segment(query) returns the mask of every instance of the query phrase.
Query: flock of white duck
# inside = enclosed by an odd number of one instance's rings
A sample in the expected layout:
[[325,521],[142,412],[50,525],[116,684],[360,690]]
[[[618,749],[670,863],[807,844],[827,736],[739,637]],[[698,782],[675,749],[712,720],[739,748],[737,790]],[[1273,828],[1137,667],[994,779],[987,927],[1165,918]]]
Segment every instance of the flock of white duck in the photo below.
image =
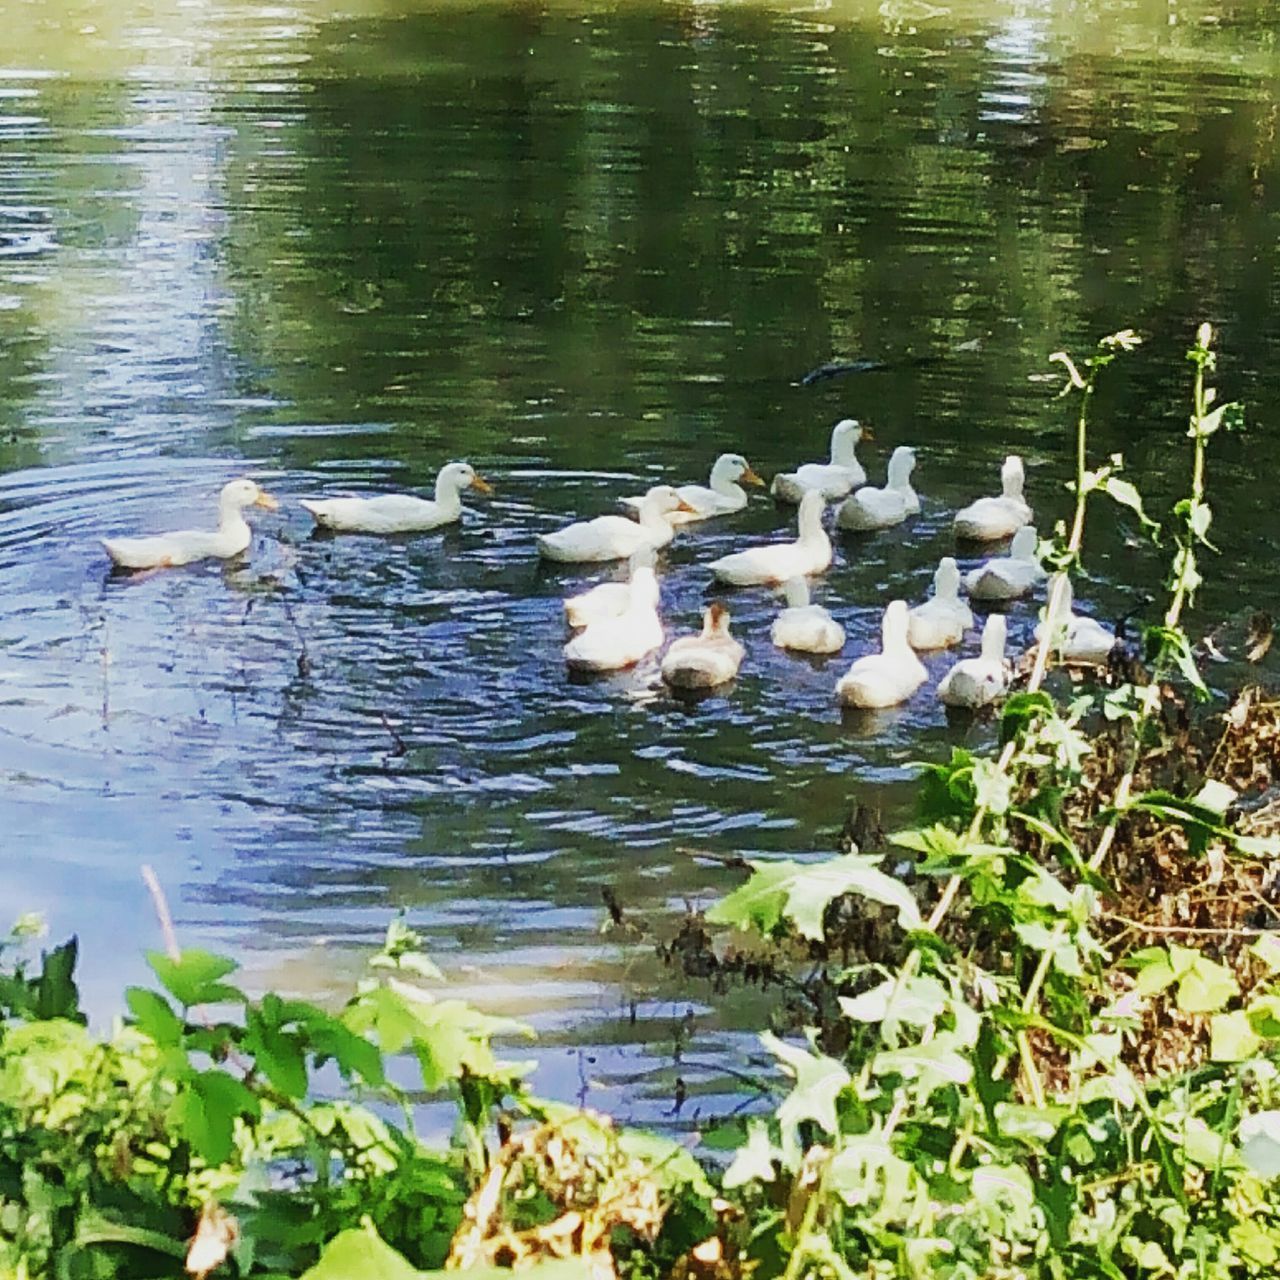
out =
[[[635,516],[608,515],[573,523],[537,539],[538,552],[551,562],[591,564],[629,559],[629,581],[605,583],[563,601],[568,624],[577,632],[563,648],[570,669],[596,672],[621,671],[660,650],[665,642],[655,555],[683,526],[742,510],[749,500],[742,484],[764,485],[742,455],[725,453],[715,462],[707,485],[661,486],[621,501]],[[892,451],[884,488],[870,487],[855,448],[868,435],[856,420],[845,419],[832,429],[829,463],[809,463],[773,477],[772,496],[798,506],[798,538],[748,548],[709,562],[714,579],[730,587],[782,586],[786,604],[770,627],[772,644],[787,650],[828,655],[844,649],[846,632],[825,608],[810,601],[808,580],[829,568],[834,552],[823,522],[826,506],[837,501],[836,527],[863,532],[897,525],[921,508],[910,482],[916,455],[905,445]],[[955,514],[954,529],[959,540],[988,543],[1012,539],[1008,555],[991,558],[962,578],[954,557],[944,557],[936,568],[933,596],[915,607],[894,599],[883,612],[881,652],[858,657],[834,687],[843,705],[881,709],[908,701],[928,678],[917,653],[956,646],[976,623],[960,587],[973,599],[1004,603],[1026,596],[1045,579],[1019,457],[1011,455],[1003,462],[1000,495],[980,498]],[[453,462],[439,471],[433,500],[398,494],[300,502],[319,526],[333,531],[387,535],[427,531],[460,519],[464,490],[493,491],[468,463]],[[152,569],[241,554],[253,536],[243,514],[251,505],[275,510],[279,504],[249,479],[230,481],[220,492],[218,529],[103,540],[114,564],[129,570]],[[705,609],[702,632],[675,639],[661,660],[664,681],[678,689],[710,689],[734,679],[745,656],[742,644],[731,634],[729,609],[718,600]],[[993,702],[1007,690],[1010,678],[1004,614],[991,613],[983,628],[980,656],[957,661],[938,685],[937,698],[949,705],[977,708]],[[1056,591],[1055,617],[1036,628],[1038,641],[1050,625],[1058,658],[1079,663],[1105,663],[1116,637],[1096,620],[1073,613],[1069,582]]]

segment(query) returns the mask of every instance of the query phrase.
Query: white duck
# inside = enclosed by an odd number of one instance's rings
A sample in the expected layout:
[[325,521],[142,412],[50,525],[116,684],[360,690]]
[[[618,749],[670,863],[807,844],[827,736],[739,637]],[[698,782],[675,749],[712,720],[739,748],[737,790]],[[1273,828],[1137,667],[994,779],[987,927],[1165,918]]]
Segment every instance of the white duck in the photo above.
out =
[[[674,512],[668,517],[673,525],[686,524],[737,511],[745,507],[748,500],[747,494],[739,482],[762,487],[764,483],[742,455],[725,453],[717,459],[711,471],[708,485],[686,485],[677,487],[677,492],[691,510]],[[643,501],[643,497],[626,497],[620,501],[635,511]]]
[[252,532],[242,513],[246,507],[256,506],[271,510],[278,510],[278,501],[247,478],[226,483],[220,491],[218,505],[219,523],[216,531],[186,530],[151,536],[102,539],[102,545],[116,566],[134,570],[178,566],[209,558],[227,559],[239,555],[251,545]]
[[631,580],[637,570],[642,567],[653,569],[656,563],[656,553],[653,547],[644,544],[629,559],[630,578],[624,582],[605,582],[564,600],[563,604],[569,627],[580,628],[617,616],[627,609],[631,596]]
[[854,453],[861,439],[871,439],[871,432],[853,419],[844,419],[836,424],[831,434],[829,463],[809,463],[801,465],[795,472],[775,474],[771,488],[772,496],[798,504],[809,489],[818,489],[828,501],[844,497],[854,488],[866,483],[866,472]]
[[[1052,652],[1062,661],[1096,665],[1105,664],[1116,642],[1115,634],[1093,618],[1074,613],[1072,606],[1073,599],[1071,582],[1067,575],[1057,574],[1050,579],[1048,597],[1052,603],[1057,592],[1057,598],[1053,613]],[[1042,621],[1035,629],[1036,642],[1042,641],[1046,624]]]
[[921,502],[909,483],[915,463],[915,451],[907,446],[898,446],[890,457],[887,470],[887,485],[883,488],[864,487],[859,489],[840,506],[835,521],[840,528],[857,531],[867,531],[892,526],[919,512]]
[[1024,526],[1015,533],[1008,557],[994,557],[969,572],[963,580],[971,598],[1002,601],[1018,598],[1030,592],[1046,575],[1037,558],[1038,536],[1034,527]]
[[842,704],[864,708],[882,708],[896,705],[908,699],[927,679],[927,672],[910,646],[908,639],[908,608],[905,601],[897,600],[889,604],[884,614],[882,625],[882,652],[857,659],[836,685],[836,696]]
[[772,624],[770,635],[772,643],[780,648],[802,652],[825,654],[837,652],[844,647],[846,636],[845,631],[824,607],[810,603],[808,583],[804,577],[793,577],[784,584],[787,607],[781,611]]
[[727,608],[721,601],[714,601],[704,612],[701,634],[682,637],[673,642],[662,661],[660,674],[668,684],[679,689],[707,689],[726,683],[736,675],[744,656],[744,646],[729,633],[730,614]]
[[441,468],[436,479],[434,500],[428,500],[409,494],[389,494],[370,497],[351,497],[320,500],[301,500],[300,505],[311,514],[318,526],[337,532],[388,535],[428,531],[459,520],[463,509],[461,495],[464,489],[473,488],[482,493],[492,493],[492,487],[466,462],[452,462]]
[[948,556],[940,561],[934,576],[934,594],[929,600],[911,609],[909,616],[909,641],[915,650],[932,650],[949,647],[960,642],[966,630],[974,626],[974,617],[969,607],[959,596],[961,577],[955,558]]
[[958,661],[944,677],[937,688],[937,696],[945,705],[975,708],[983,707],[999,698],[1007,691],[1010,677],[1009,665],[1005,660],[1007,621],[1003,614],[990,614],[987,619],[982,632],[981,656]]
[[637,521],[619,515],[602,515],[591,520],[575,522],[557,531],[537,537],[537,547],[542,557],[559,562],[596,562],[627,558],[642,546],[657,548],[668,544],[674,535],[674,528],[668,517],[671,513],[690,509],[670,485],[660,485],[650,490],[639,504]]
[[659,588],[652,566],[640,566],[634,571],[629,586],[629,600],[626,609],[615,617],[597,621],[568,641],[563,650],[566,662],[571,670],[598,672],[619,670],[633,665],[662,645],[664,637],[661,621],[658,614]]
[[810,490],[801,500],[798,512],[799,537],[795,542],[766,545],[727,555],[711,562],[710,567],[715,577],[722,582],[739,586],[781,583],[791,578],[820,573],[830,566],[833,548],[821,522],[826,500],[818,490]]
[[957,512],[954,518],[955,533],[960,538],[979,541],[993,541],[1012,536],[1020,528],[1033,522],[1033,513],[1023,496],[1025,475],[1021,456],[1008,454],[1001,468],[1002,496],[980,498]]

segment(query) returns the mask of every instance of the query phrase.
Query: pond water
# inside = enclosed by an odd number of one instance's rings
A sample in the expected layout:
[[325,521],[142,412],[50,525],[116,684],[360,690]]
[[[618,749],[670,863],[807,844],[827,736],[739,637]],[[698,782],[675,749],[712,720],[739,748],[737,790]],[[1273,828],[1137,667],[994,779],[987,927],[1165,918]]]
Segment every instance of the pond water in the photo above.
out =
[[[1211,487],[1226,572],[1205,591],[1202,616],[1275,597],[1274,455],[1278,319],[1280,20],[1268,4],[1018,2],[841,4],[243,4],[217,0],[176,6],[4,0],[0,82],[0,718],[4,907],[47,912],[54,935],[78,932],[92,1007],[108,1014],[158,938],[138,865],[153,862],[172,900],[182,941],[231,951],[257,982],[320,996],[344,990],[397,908],[423,933],[455,990],[538,1029],[536,1087],[638,1119],[676,1124],[732,1101],[724,1065],[749,1059],[762,1010],[718,1005],[666,978],[650,950],[602,934],[604,888],[656,933],[739,880],[688,851],[759,856],[828,853],[855,801],[897,820],[909,812],[909,766],[990,731],[945,718],[929,692],[876,719],[841,717],[831,691],[849,659],[873,644],[885,600],[923,595],[959,504],[993,487],[1000,458],[1021,450],[1043,528],[1067,510],[1069,412],[1047,354],[1131,325],[1148,338],[1099,396],[1098,455],[1119,449],[1157,510],[1183,492],[1186,348],[1201,318],[1222,327],[1222,390],[1250,402],[1251,430],[1217,449]],[[660,691],[652,667],[601,682],[570,683],[561,663],[563,593],[606,575],[541,568],[533,536],[659,479],[701,480],[719,451],[742,451],[763,474],[822,456],[832,422],[848,414],[876,429],[863,457],[877,479],[894,444],[916,444],[922,515],[895,532],[842,540],[817,593],[851,632],[844,657],[814,665],[771,650],[772,592],[736,592],[730,606],[749,655],[733,688],[690,709]],[[244,561],[125,580],[109,577],[98,536],[209,522],[219,484],[252,473],[281,498]],[[388,540],[313,537],[299,496],[428,486],[439,464],[469,458],[496,487],[444,535]],[[782,531],[792,514],[756,497],[746,512],[682,534],[662,557],[663,613],[674,631],[695,626],[715,555]],[[1127,520],[1108,513],[1093,525],[1086,607],[1113,618],[1158,588],[1162,562]],[[833,356],[884,359],[886,370],[799,386],[801,374]],[[1035,621],[1031,605],[1010,615],[1020,645]],[[677,1075],[693,1100],[672,1108]]]

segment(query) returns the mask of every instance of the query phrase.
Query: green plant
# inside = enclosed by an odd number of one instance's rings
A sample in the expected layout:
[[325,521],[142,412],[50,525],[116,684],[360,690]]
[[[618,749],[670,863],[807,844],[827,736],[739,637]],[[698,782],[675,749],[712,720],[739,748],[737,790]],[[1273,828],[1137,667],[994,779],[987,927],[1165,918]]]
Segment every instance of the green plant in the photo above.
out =
[[[522,1094],[522,1067],[499,1061],[490,1043],[495,1035],[521,1033],[519,1025],[483,1014],[460,1001],[436,998],[424,984],[440,977],[412,932],[396,921],[352,997],[335,1013],[269,993],[255,1000],[234,985],[235,963],[196,949],[148,955],[160,987],[128,990],[129,1020],[102,1039],[82,1025],[72,971],[75,943],[43,954],[34,972],[14,937],[10,967],[0,978],[0,1275],[74,1278],[167,1276],[228,1266],[241,1275],[357,1274],[380,1279],[444,1265],[472,1191],[488,1176],[495,1107],[505,1101],[532,1122],[546,1124],[545,1107]],[[440,1150],[423,1143],[414,1132],[411,1098],[388,1078],[387,1062],[400,1053],[414,1056],[424,1093],[453,1095],[459,1114],[457,1141]],[[679,1152],[661,1145],[627,1157],[630,1175],[667,1188],[648,1200],[654,1228],[696,1168],[660,1183],[658,1170]],[[334,1069],[343,1095],[328,1099],[317,1086],[317,1073]],[[362,1271],[334,1271],[357,1244]],[[400,1124],[388,1118],[387,1103],[402,1113]]]
[[[1268,1184],[1280,1171],[1280,1114],[1273,1098],[1280,1060],[1276,946],[1265,940],[1227,964],[1188,942],[1135,948],[1124,943],[1183,927],[1114,918],[1108,904],[1125,901],[1114,858],[1127,844],[1151,849],[1187,877],[1210,876],[1209,858],[1275,856],[1277,840],[1242,836],[1225,813],[1235,790],[1195,771],[1210,760],[1164,723],[1180,695],[1168,678],[1179,673],[1192,693],[1204,692],[1182,619],[1200,580],[1196,552],[1209,545],[1205,471],[1208,442],[1239,409],[1214,405],[1212,331],[1204,325],[1188,355],[1193,364],[1190,496],[1175,507],[1169,603],[1146,643],[1150,675],[1123,690],[1099,680],[1061,707],[1041,689],[1052,656],[1046,633],[1026,687],[1003,708],[1000,752],[992,759],[963,752],[925,770],[923,825],[892,837],[923,883],[942,884],[926,920],[876,881],[836,874],[836,867],[871,863],[855,854],[828,863],[763,865],[707,919],[776,938],[790,931],[823,949],[824,979],[839,1012],[809,1032],[807,1044],[764,1038],[793,1087],[773,1116],[749,1123],[724,1182],[756,1222],[753,1250],[766,1269],[787,1275],[954,1277],[1239,1277],[1272,1275],[1280,1252],[1280,1213],[1272,1207]],[[1138,341],[1128,330],[1105,339],[1083,368],[1059,352],[1077,394],[1075,514],[1041,553],[1066,572],[1081,565],[1090,497],[1105,493],[1157,534],[1118,457],[1090,470],[1087,414],[1098,374]],[[845,893],[893,907],[898,922],[852,950],[836,937]],[[1186,935],[1217,944],[1256,931],[1195,925]]]

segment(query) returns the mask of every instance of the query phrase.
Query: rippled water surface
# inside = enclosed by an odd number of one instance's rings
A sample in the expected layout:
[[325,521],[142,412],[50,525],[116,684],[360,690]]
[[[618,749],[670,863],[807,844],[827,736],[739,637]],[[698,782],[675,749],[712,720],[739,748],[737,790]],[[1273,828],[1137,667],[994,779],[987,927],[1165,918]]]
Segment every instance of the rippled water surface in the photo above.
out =
[[[1280,194],[1275,141],[1280,23],[1265,4],[653,5],[178,5],[5,2],[0,74],[0,753],[6,908],[47,910],[55,933],[79,932],[94,1007],[111,1010],[156,933],[137,869],[150,860],[171,892],[183,941],[230,949],[260,981],[316,994],[344,989],[395,908],[405,908],[458,990],[537,1027],[540,1089],[649,1119],[668,1117],[677,1074],[708,1108],[730,1087],[718,1066],[751,1053],[753,1018],[674,985],[643,946],[602,936],[604,887],[655,932],[738,881],[688,852],[802,855],[830,850],[855,800],[902,816],[910,764],[989,731],[945,718],[927,690],[894,714],[842,718],[831,691],[847,661],[873,643],[885,600],[923,595],[958,504],[990,488],[1005,451],[1023,451],[1044,527],[1065,511],[1067,412],[1046,355],[1130,324],[1149,339],[1101,395],[1098,454],[1121,449],[1157,508],[1181,492],[1184,348],[1199,318],[1222,326],[1224,391],[1251,402],[1252,431],[1219,450],[1213,495],[1229,579],[1205,594],[1206,612],[1275,596],[1274,456]],[[730,605],[749,655],[733,688],[692,708],[662,692],[652,665],[610,680],[571,683],[561,665],[563,593],[610,574],[540,567],[533,536],[662,478],[701,480],[719,451],[743,451],[764,474],[822,455],[832,421],[849,413],[875,426],[864,456],[875,479],[895,443],[918,446],[922,515],[899,531],[842,540],[817,594],[850,629],[844,658],[809,664],[770,649],[771,592],[736,592]],[[126,579],[109,577],[99,535],[210,523],[219,484],[247,472],[283,499],[242,561]],[[299,496],[427,487],[440,463],[468,457],[496,486],[445,534],[388,540],[314,537]],[[664,616],[673,631],[696,625],[714,556],[783,531],[792,514],[756,497],[746,512],[682,533],[661,558]],[[1112,618],[1142,602],[1161,570],[1126,522],[1109,516],[1095,526],[1088,607]],[[799,375],[832,356],[883,358],[888,369],[801,387]],[[670,1047],[690,1007],[694,1041],[677,1064]],[[1035,622],[1029,606],[1010,615],[1019,644]]]

